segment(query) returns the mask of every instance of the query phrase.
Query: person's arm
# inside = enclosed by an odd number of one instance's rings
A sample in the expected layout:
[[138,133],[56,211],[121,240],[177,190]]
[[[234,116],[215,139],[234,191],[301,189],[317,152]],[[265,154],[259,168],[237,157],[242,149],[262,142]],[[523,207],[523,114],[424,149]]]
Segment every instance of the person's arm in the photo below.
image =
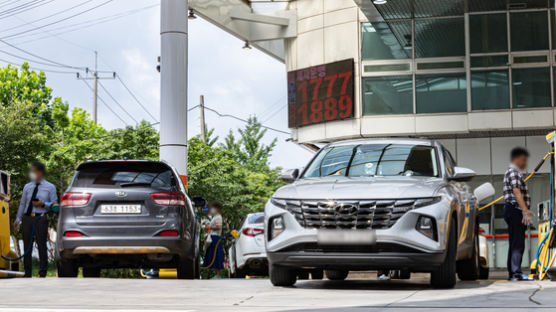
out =
[[25,187],[24,187],[21,198],[20,203],[16,217],[16,222],[21,222],[23,214],[24,214],[26,206],[25,203],[27,203],[27,201],[28,195]]
[[516,198],[516,200],[524,215],[527,214],[528,214],[529,210],[529,206],[528,208],[523,197],[523,195],[520,188],[514,187],[513,190],[513,192]]
[[53,204],[58,201],[58,199],[56,189],[53,185],[49,191],[49,197],[47,201],[45,202],[44,203],[44,208],[48,210],[50,210]]

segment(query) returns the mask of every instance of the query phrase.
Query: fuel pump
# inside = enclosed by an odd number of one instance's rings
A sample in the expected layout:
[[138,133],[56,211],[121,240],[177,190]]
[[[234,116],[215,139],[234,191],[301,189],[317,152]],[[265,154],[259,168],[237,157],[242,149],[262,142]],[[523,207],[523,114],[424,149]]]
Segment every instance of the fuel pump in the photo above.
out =
[[556,241],[554,233],[554,230],[556,223],[554,204],[554,198],[556,183],[556,177],[555,173],[556,163],[556,157],[554,157],[554,152],[556,149],[556,132],[551,132],[546,137],[547,143],[549,143],[551,147],[551,152],[550,187],[550,196],[548,205],[541,210],[539,210],[539,234],[538,238],[539,242],[536,254],[536,268],[538,279],[543,280],[547,275],[554,281],[556,281],[556,267],[555,263],[556,255]]
[[[8,203],[10,199],[10,176],[7,172],[0,171],[0,255],[10,258],[16,258],[17,254],[10,248],[10,220],[9,205]],[[19,271],[19,267],[20,261],[9,261],[0,257],[0,278],[15,277],[20,277],[24,275],[24,273]]]

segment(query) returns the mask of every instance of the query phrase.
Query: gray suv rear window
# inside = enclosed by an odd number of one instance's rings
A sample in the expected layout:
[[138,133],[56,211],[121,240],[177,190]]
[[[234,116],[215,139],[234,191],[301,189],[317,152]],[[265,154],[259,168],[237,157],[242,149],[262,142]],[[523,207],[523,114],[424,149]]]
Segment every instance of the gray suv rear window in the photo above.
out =
[[82,165],[77,171],[72,186],[75,187],[86,187],[103,188],[145,186],[158,190],[165,191],[176,191],[178,188],[172,172],[168,167],[162,164],[150,163],[137,163],[116,162],[112,163],[95,163]]

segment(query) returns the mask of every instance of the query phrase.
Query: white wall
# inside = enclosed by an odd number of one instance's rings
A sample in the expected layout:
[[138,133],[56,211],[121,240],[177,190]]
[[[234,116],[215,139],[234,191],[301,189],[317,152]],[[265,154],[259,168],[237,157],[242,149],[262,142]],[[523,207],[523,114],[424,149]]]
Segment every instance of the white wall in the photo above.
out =
[[[302,127],[291,132],[293,139],[299,142],[326,142],[349,138],[389,136],[407,136],[461,134],[479,131],[487,132],[504,130],[545,129],[555,127],[556,110],[552,108],[497,111],[476,111],[468,113],[455,113],[408,115],[362,116],[361,67],[361,52],[360,24],[368,20],[353,0],[299,0],[290,2],[289,9],[297,11],[298,38],[286,40],[286,66],[289,71],[351,58],[355,59],[355,119],[330,122]],[[504,140],[494,140],[494,151],[496,155],[508,152],[498,147],[498,141],[503,144]],[[495,164],[494,172],[500,170],[499,165]],[[480,169],[489,170],[487,163]],[[514,143],[511,139],[507,143]]]
[[[480,175],[497,175],[504,174],[508,167],[509,163],[509,154],[512,148],[519,146],[527,148],[531,154],[528,172],[532,171],[544,155],[549,152],[550,146],[546,141],[544,136],[521,136],[519,137],[501,137],[483,138],[461,139],[448,139],[440,141],[452,154],[460,166],[472,168]],[[549,173],[550,167],[548,159],[541,168],[539,173]]]

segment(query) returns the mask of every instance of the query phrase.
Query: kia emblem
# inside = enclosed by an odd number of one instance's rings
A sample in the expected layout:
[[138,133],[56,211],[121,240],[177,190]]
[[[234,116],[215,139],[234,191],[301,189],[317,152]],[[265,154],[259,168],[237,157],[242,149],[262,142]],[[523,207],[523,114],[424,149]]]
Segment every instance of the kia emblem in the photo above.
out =
[[123,191],[119,191],[115,192],[115,195],[118,197],[126,197],[127,195],[127,193]]

